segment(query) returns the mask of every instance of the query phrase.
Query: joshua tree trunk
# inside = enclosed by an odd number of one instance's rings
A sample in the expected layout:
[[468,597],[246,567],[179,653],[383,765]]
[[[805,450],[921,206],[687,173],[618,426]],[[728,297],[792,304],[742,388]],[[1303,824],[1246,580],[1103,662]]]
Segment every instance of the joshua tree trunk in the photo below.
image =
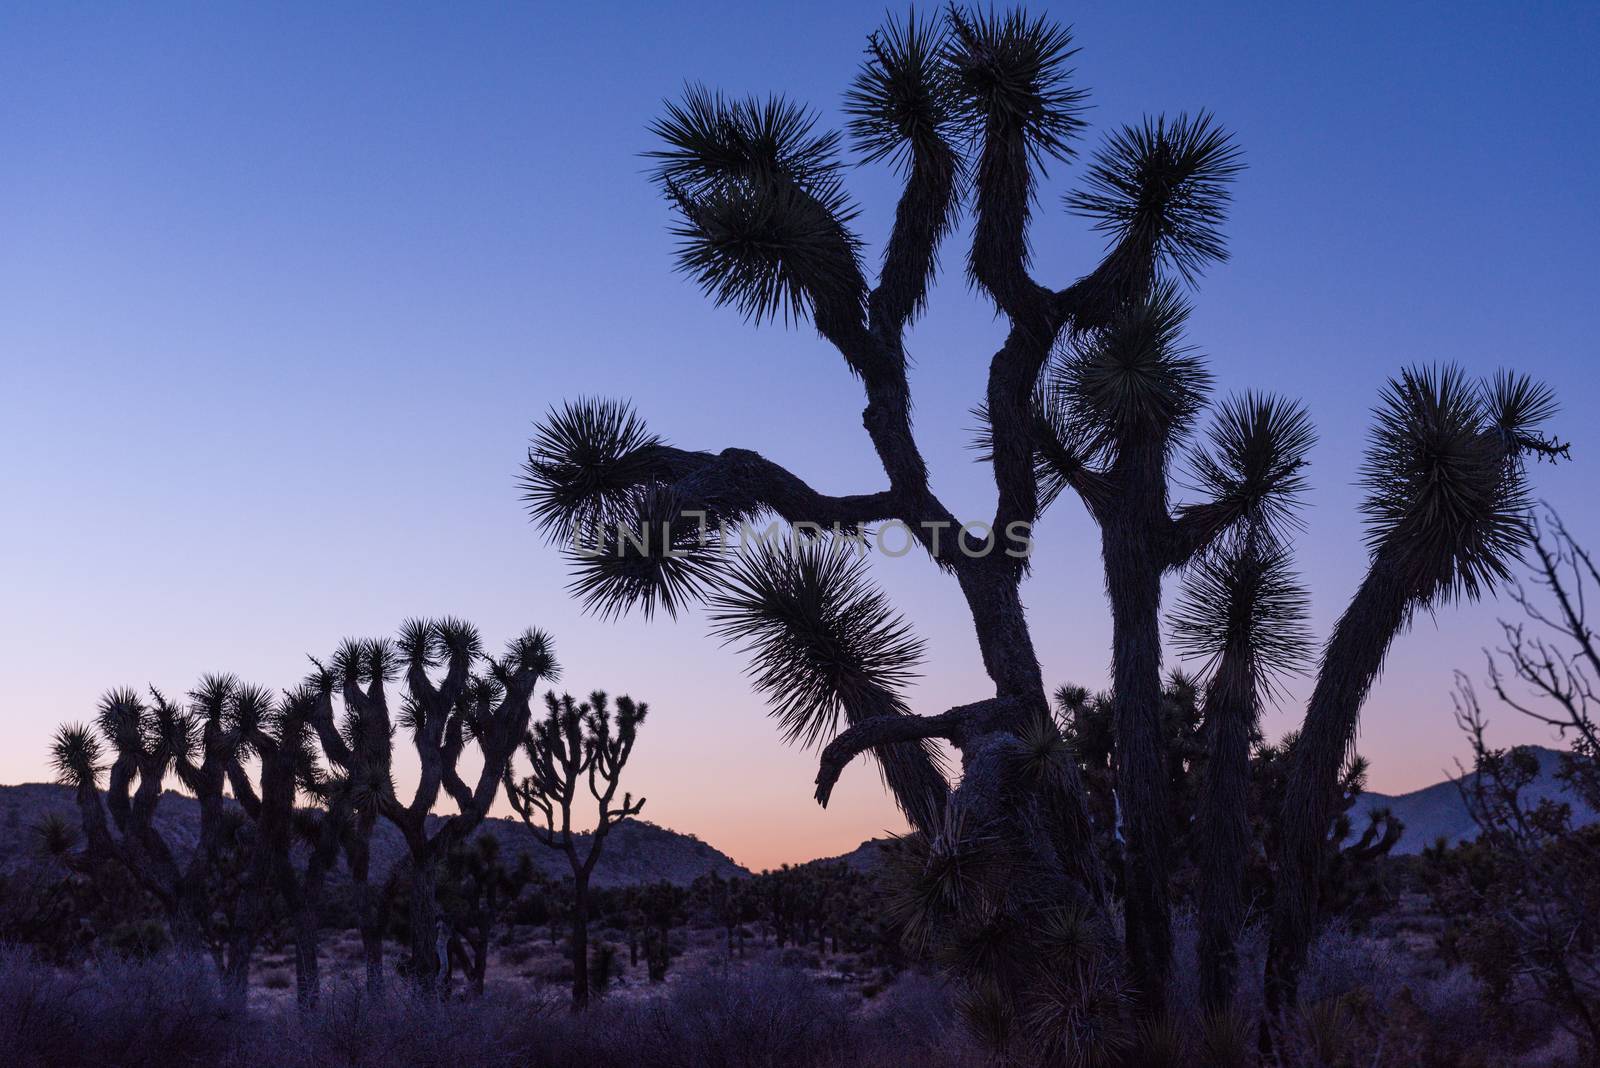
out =
[[294,918],[294,928],[297,1004],[301,1009],[308,1010],[316,1007],[320,999],[320,967],[319,963],[320,915],[317,906],[302,905],[296,912]]
[[347,865],[350,871],[358,925],[363,947],[366,992],[375,997],[382,993],[385,985],[384,955],[384,935],[385,893],[372,886],[370,879],[370,837],[375,817],[370,808],[357,813],[353,827],[344,845]]
[[421,987],[432,990],[447,962],[441,959],[437,950],[439,914],[437,899],[437,866],[426,849],[414,846],[409,873],[409,910],[411,974]]
[[573,1011],[581,1011],[587,1007],[589,1000],[588,949],[589,896],[589,873],[575,863],[573,912],[571,922],[571,949],[574,972],[572,985]]
[[1222,658],[1207,695],[1203,718],[1207,734],[1208,758],[1199,801],[1200,928],[1198,958],[1201,1005],[1209,1012],[1224,1012],[1232,1003],[1238,968],[1237,939],[1244,920],[1244,875],[1250,847],[1248,795],[1251,732],[1255,717],[1254,683],[1247,658],[1230,651]]
[[1168,896],[1169,810],[1167,768],[1161,725],[1160,644],[1159,619],[1161,568],[1148,529],[1139,524],[1109,521],[1104,524],[1104,549],[1113,620],[1113,711],[1116,740],[1116,787],[1125,822],[1124,872],[1125,939],[1134,981],[1146,1009],[1157,1014],[1164,1004],[1166,980],[1171,953],[1170,906]]
[[1359,712],[1395,637],[1402,630],[1409,615],[1410,591],[1397,579],[1392,564],[1380,555],[1337,624],[1328,644],[1300,735],[1293,748],[1281,819],[1281,844],[1267,967],[1266,1000],[1269,1021],[1296,1001],[1299,975],[1315,931],[1318,889],[1329,829],[1338,811],[1340,772],[1353,741]]

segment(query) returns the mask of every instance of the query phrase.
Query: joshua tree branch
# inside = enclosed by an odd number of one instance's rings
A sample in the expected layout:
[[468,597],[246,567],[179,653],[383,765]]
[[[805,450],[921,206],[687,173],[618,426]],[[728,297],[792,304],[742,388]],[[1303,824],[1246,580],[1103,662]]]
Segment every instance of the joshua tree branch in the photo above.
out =
[[896,218],[885,253],[879,283],[868,298],[871,328],[882,336],[898,338],[906,323],[925,303],[928,286],[935,272],[938,245],[949,229],[959,160],[949,146],[938,140],[915,153],[906,187],[897,206]]
[[1034,447],[1040,460],[1057,476],[1077,493],[1092,516],[1098,517],[1105,505],[1112,498],[1113,488],[1105,474],[1088,466],[1078,454],[1061,439],[1045,419],[1036,417],[1032,421]]
[[861,720],[835,737],[824,749],[820,757],[815,797],[821,806],[826,807],[833,789],[846,766],[863,753],[881,746],[939,738],[946,739],[959,746],[968,738],[983,733],[988,725],[1013,712],[1018,702],[1016,698],[999,697],[953,708],[934,717],[909,714],[884,714]]
[[1231,501],[1217,501],[1183,506],[1170,524],[1168,530],[1166,568],[1171,569],[1183,566],[1213,543],[1222,532],[1245,515],[1246,507]]
[[682,450],[666,446],[656,446],[652,449],[662,468],[689,501],[706,503],[709,514],[745,515],[768,508],[790,522],[811,522],[851,529],[865,523],[894,518],[900,514],[891,492],[840,496],[822,495],[792,472],[748,449],[728,448],[717,454]]

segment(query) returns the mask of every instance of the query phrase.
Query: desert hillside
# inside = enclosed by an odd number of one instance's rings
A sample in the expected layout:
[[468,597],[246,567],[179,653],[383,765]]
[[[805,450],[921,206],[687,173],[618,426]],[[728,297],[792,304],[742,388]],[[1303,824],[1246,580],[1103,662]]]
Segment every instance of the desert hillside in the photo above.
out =
[[[728,856],[692,835],[682,834],[642,820],[630,819],[612,829],[592,880],[598,889],[666,881],[683,887],[711,871],[724,878],[751,874]],[[34,783],[0,787],[0,872],[26,862],[32,854],[31,828],[47,815],[59,815],[76,827],[78,818],[70,790],[60,785]],[[538,870],[556,881],[571,874],[565,857],[536,843],[522,823],[513,819],[489,819],[475,833],[495,836],[509,865],[520,853],[529,854]],[[165,838],[180,848],[191,847],[199,825],[195,799],[169,790],[162,798],[156,821]],[[373,840],[374,871],[387,872],[403,856],[403,844],[397,830],[380,821]]]

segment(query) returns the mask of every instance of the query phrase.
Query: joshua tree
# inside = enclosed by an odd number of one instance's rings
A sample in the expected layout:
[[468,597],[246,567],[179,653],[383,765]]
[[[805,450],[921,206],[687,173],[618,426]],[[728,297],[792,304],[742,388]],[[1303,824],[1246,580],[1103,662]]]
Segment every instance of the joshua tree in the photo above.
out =
[[[1056,290],[1031,276],[1028,250],[1044,165],[1070,157],[1084,94],[1070,83],[1071,36],[1048,20],[951,8],[941,20],[892,23],[872,36],[862,70],[844,101],[862,161],[896,164],[905,183],[875,284],[867,281],[838,153],[841,139],[789,101],[733,101],[696,87],[656,122],[656,180],[676,214],[680,269],[752,322],[809,320],[865,389],[863,421],[889,486],[843,497],[821,494],[778,463],[743,448],[697,453],[662,442],[626,404],[584,400],[550,412],[528,450],[524,495],[536,525],[570,548],[577,595],[602,615],[708,604],[717,633],[741,644],[790,739],[823,742],[816,796],[824,804],[847,763],[870,752],[922,842],[904,853],[927,865],[907,904],[921,934],[972,965],[978,1013],[1012,1020],[1038,991],[1081,990],[1069,1012],[1093,1016],[1118,1001],[1114,960],[1055,967],[1030,950],[1004,970],[981,964],[998,933],[1032,930],[1034,948],[1061,937],[1098,947],[1106,930],[1104,882],[1081,775],[1051,716],[1020,594],[1028,553],[1014,550],[1053,499],[1071,488],[1101,527],[1106,590],[1112,603],[1116,803],[1124,819],[1125,946],[1138,996],[1150,1011],[1161,1006],[1168,963],[1169,774],[1161,737],[1160,579],[1169,572],[1226,551],[1251,528],[1266,547],[1280,538],[1311,438],[1305,415],[1293,403],[1255,395],[1224,404],[1188,462],[1199,501],[1169,505],[1170,466],[1205,408],[1209,375],[1180,339],[1187,309],[1177,290],[1226,254],[1221,229],[1239,153],[1209,115],[1149,120],[1113,133],[1066,205],[1108,236],[1107,256],[1083,278]],[[1442,429],[1419,410],[1394,417],[1377,446],[1387,509],[1406,493],[1424,498],[1422,526],[1391,516],[1382,583],[1394,588],[1405,559],[1471,528],[1509,530],[1518,456],[1546,445],[1531,428],[1546,413],[1538,388],[1509,377],[1482,395],[1453,372],[1407,373],[1397,393],[1449,392],[1440,404],[1471,409],[1470,428]],[[993,520],[962,525],[933,492],[912,429],[905,332],[927,302],[939,249],[964,207],[973,219],[966,275],[1009,325],[978,404],[982,455],[996,482]],[[897,527],[959,584],[995,694],[936,715],[913,715],[905,690],[921,648],[852,555],[874,526]],[[1345,627],[1331,642],[1328,662],[1367,680],[1314,701],[1297,786],[1311,821],[1291,835],[1294,897],[1327,838],[1354,713],[1382,656],[1356,655]],[[1482,493],[1433,490],[1490,454],[1499,482]],[[961,756],[961,782],[952,790],[927,741],[948,739]],[[748,549],[754,524],[786,519],[800,536]],[[1357,613],[1367,640],[1378,623],[1375,602]],[[1490,536],[1490,556],[1515,549],[1515,537]],[[1268,665],[1273,653],[1262,647],[1244,661]]]
[[[623,406],[586,401],[547,419],[528,456],[528,497],[534,518],[551,534],[665,519],[672,544],[605,546],[576,558],[579,591],[596,610],[676,608],[710,592],[727,630],[759,621],[757,681],[808,678],[800,697],[779,696],[779,711],[794,738],[822,740],[843,713],[851,727],[826,750],[817,793],[824,802],[845,762],[870,749],[886,764],[886,777],[914,826],[937,831],[949,785],[926,751],[907,745],[940,736],[962,754],[961,819],[1000,829],[1061,896],[1098,903],[1102,885],[1075,767],[1054,759],[1034,787],[1017,789],[1017,770],[1053,733],[1040,669],[1019,596],[1027,562],[1012,548],[1040,514],[1038,398],[1041,373],[1060,338],[1095,336],[1147,304],[1169,269],[1188,277],[1221,254],[1222,185],[1234,165],[1224,138],[1204,122],[1131,129],[1112,139],[1094,188],[1076,207],[1095,214],[1112,241],[1104,261],[1088,275],[1056,291],[1029,275],[1029,228],[1045,164],[1069,157],[1084,95],[1069,79],[1070,35],[1047,20],[951,10],[944,21],[891,24],[873,36],[866,64],[846,100],[852,136],[865,159],[897,164],[906,181],[877,282],[867,284],[840,175],[837,134],[816,134],[811,116],[787,101],[735,102],[696,88],[659,121],[658,181],[679,215],[680,265],[719,303],[733,305],[749,319],[808,318],[865,386],[864,423],[890,483],[886,490],[842,497],[821,495],[784,467],[744,449],[695,454],[665,445]],[[939,248],[965,202],[975,218],[967,274],[1010,324],[1007,340],[993,357],[982,406],[998,502],[992,521],[965,529],[933,492],[912,431],[905,334],[927,299]],[[900,523],[941,569],[954,576],[969,605],[994,696],[935,716],[911,716],[903,692],[915,640],[855,569],[832,562],[824,549],[791,546],[728,566],[677,519],[686,509],[727,525],[769,514],[850,535],[873,523]],[[1181,141],[1168,130],[1205,134]]]
[[[590,998],[588,936],[590,879],[612,827],[641,811],[646,801],[625,791],[620,804],[613,808],[622,775],[649,707],[625,695],[617,698],[614,718],[607,694],[596,690],[584,704],[567,695],[546,694],[547,715],[524,733],[521,743],[530,763],[529,774],[517,782],[509,765],[505,769],[507,795],[514,809],[541,844],[566,855],[573,874],[573,900],[570,918],[574,1012],[586,1007]],[[573,823],[573,806],[584,783],[598,806],[597,821],[582,850]]]
[[499,839],[489,834],[484,834],[452,851],[446,859],[440,886],[441,904],[449,930],[449,952],[453,962],[460,966],[472,993],[480,995],[484,992],[490,940],[497,922],[535,876],[531,860],[526,853],[520,854],[515,865],[509,868],[502,861]]
[[[266,690],[219,675],[204,677],[187,708],[152,688],[149,702],[130,689],[112,690],[101,700],[96,732],[84,726],[65,726],[58,731],[53,746],[53,758],[61,779],[74,787],[88,851],[96,861],[119,863],[162,904],[174,944],[184,951],[210,951],[232,997],[242,998],[249,957],[230,962],[212,937],[212,915],[220,909],[218,862],[237,823],[225,811],[225,786],[248,750],[250,727],[268,714],[273,701]],[[195,848],[184,858],[154,825],[165,777],[174,772],[199,801],[200,821]],[[104,740],[113,751],[103,802],[98,786]]]
[[[1161,577],[1219,544],[1248,515],[1260,529],[1272,526],[1303,486],[1300,470],[1313,438],[1308,418],[1296,404],[1251,394],[1221,406],[1206,447],[1197,450],[1190,464],[1210,500],[1171,512],[1168,504],[1169,462],[1204,408],[1210,378],[1201,359],[1181,345],[1181,329],[1188,310],[1172,284],[1162,284],[1118,313],[1104,330],[1071,338],[1043,385],[1037,428],[1042,497],[1047,502],[1071,488],[1098,524],[1113,626],[1113,709],[1117,794],[1125,828],[1124,871],[1127,946],[1135,978],[1152,1010],[1160,1007],[1171,946],[1167,888],[1171,858],[1170,798],[1165,795],[1167,755],[1162,748],[1160,605]],[[1129,173],[1157,165],[1174,166],[1196,183],[1190,207],[1216,219],[1225,201],[1224,181],[1239,169],[1236,150],[1205,115],[1151,124],[1116,138],[1091,170],[1091,191],[1068,199],[1081,212],[1109,212]]]
[[1288,552],[1252,523],[1219,552],[1200,563],[1189,575],[1184,597],[1174,617],[1179,647],[1187,654],[1204,660],[1209,673],[1202,718],[1206,756],[1196,815],[1200,937],[1198,955],[1201,1001],[1207,1010],[1217,1014],[1230,1007],[1237,976],[1237,939],[1246,919],[1246,871],[1253,843],[1250,797],[1250,761],[1261,705],[1272,694],[1276,675],[1299,667],[1307,655],[1310,640],[1304,623],[1308,597],[1293,575]]
[[[269,722],[261,720],[243,726],[246,739],[261,761],[259,793],[238,764],[230,770],[235,796],[255,827],[245,900],[233,932],[232,959],[242,969],[256,943],[273,899],[281,900],[290,916],[294,934],[297,998],[300,1008],[314,1008],[320,996],[319,942],[322,895],[328,873],[338,859],[352,816],[352,794],[338,778],[325,775],[318,763],[312,723],[332,690],[332,673],[320,669],[309,680],[281,697]],[[322,804],[319,808],[298,808],[295,803],[301,789]],[[296,868],[293,846],[297,839],[305,845],[304,869]]]
[[1539,432],[1557,408],[1549,389],[1507,372],[1480,384],[1449,368],[1407,372],[1390,383],[1380,401],[1363,468],[1369,569],[1326,644],[1301,732],[1293,748],[1281,819],[1281,841],[1268,962],[1266,1001],[1272,1013],[1295,1001],[1298,976],[1316,926],[1319,871],[1326,855],[1323,843],[1337,813],[1340,771],[1353,740],[1360,710],[1393,642],[1418,612],[1492,592],[1531,539],[1526,459],[1566,455],[1566,446]]
[[[460,620],[406,621],[397,644],[386,640],[346,642],[334,659],[333,673],[342,680],[347,719],[345,735],[333,723],[331,705],[324,705],[315,722],[328,757],[369,801],[372,808],[397,826],[406,844],[410,910],[410,974],[420,985],[432,988],[445,965],[436,936],[440,925],[436,883],[442,862],[484,819],[531,714],[530,699],[539,680],[555,677],[558,670],[548,636],[531,629],[509,643],[503,658],[485,656],[476,628]],[[403,664],[407,693],[399,722],[412,736],[422,768],[411,803],[401,805],[392,780],[391,722],[384,685]],[[469,785],[457,768],[468,741],[477,746],[483,762],[475,784]],[[457,813],[437,821],[430,833],[429,820],[442,789],[457,806]],[[488,668],[486,676],[473,672],[480,661]],[[444,675],[436,681],[429,672],[442,667]]]

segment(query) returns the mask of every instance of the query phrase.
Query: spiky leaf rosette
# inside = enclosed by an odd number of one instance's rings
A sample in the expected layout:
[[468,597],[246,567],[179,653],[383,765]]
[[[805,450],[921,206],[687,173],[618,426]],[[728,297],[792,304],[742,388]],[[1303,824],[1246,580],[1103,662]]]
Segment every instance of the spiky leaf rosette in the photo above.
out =
[[275,695],[268,688],[252,683],[240,683],[230,704],[225,724],[238,754],[245,754],[254,750],[257,740],[263,733],[277,730],[284,716]]
[[1134,995],[1114,963],[1102,958],[1087,966],[1049,971],[1027,992],[1019,1013],[1020,1033],[1040,1063],[1067,1065],[1076,1068],[1093,1068],[1124,1063],[1135,1042],[1131,1016]]
[[342,685],[346,683],[366,684],[379,680],[387,682],[393,679],[398,668],[395,644],[387,638],[373,639],[345,639],[336,650],[328,668],[331,684]]
[[666,102],[667,114],[652,125],[652,132],[667,145],[646,154],[658,161],[654,177],[680,213],[678,263],[718,305],[731,304],[757,324],[782,314],[786,322],[810,316],[817,305],[862,304],[866,289],[858,257],[858,242],[847,226],[856,213],[841,183],[837,132],[815,133],[816,116],[781,97],[732,101],[698,86],[689,87],[682,103]]
[[1209,500],[1260,523],[1272,534],[1281,534],[1284,527],[1300,527],[1296,511],[1306,486],[1304,472],[1308,455],[1316,440],[1315,430],[1304,407],[1298,402],[1268,394],[1248,393],[1228,398],[1219,406],[1205,445],[1196,449],[1190,463],[1195,488]]
[[632,516],[596,539],[567,553],[574,576],[568,587],[588,612],[615,619],[629,609],[640,609],[648,619],[659,608],[675,619],[679,610],[703,598],[706,585],[719,564],[719,549],[714,531],[702,523],[702,512],[686,505],[676,492],[665,486],[648,491]]
[[962,804],[951,802],[932,833],[920,832],[896,837],[885,851],[886,879],[885,918],[908,948],[920,954],[938,946],[961,925],[980,925],[993,914],[1020,862],[1011,843],[971,816]]
[[[715,632],[752,658],[748,671],[767,698],[788,739],[812,745],[837,729],[841,714],[849,725],[877,716],[910,714],[902,694],[922,656],[922,643],[867,578],[867,559],[846,540],[792,539],[743,547],[743,553],[724,573],[709,600]],[[940,751],[929,740],[881,745],[871,751],[886,785],[914,828],[936,829],[950,791]]]
[[469,665],[482,655],[482,642],[480,634],[474,624],[449,616],[430,620],[408,619],[403,623],[396,647],[408,665],[419,667],[434,667],[453,660],[465,660]]
[[504,669],[512,673],[528,672],[544,680],[553,682],[559,679],[561,670],[554,652],[554,641],[549,633],[537,628],[530,627],[506,643],[504,656],[498,663]]
[[1108,247],[1125,247],[1177,271],[1191,285],[1210,262],[1227,260],[1227,249],[1222,231],[1230,198],[1229,184],[1243,168],[1238,147],[1210,114],[1203,112],[1192,118],[1182,113],[1174,120],[1146,118],[1141,126],[1126,126],[1110,135],[1088,169],[1086,188],[1068,195],[1065,202],[1072,212],[1095,219],[1095,229],[1108,234]]
[[[1089,465],[1096,457],[1096,449],[1104,444],[1104,436],[1097,432],[1090,421],[1075,418],[1076,411],[1067,388],[1063,368],[1069,357],[1063,357],[1035,392],[1033,406],[1037,442],[1034,455],[1034,474],[1038,491],[1039,509],[1042,513],[1086,475]],[[985,426],[981,446],[985,448],[985,460],[993,433]],[[987,410],[982,413],[987,424]]]
[[101,699],[97,709],[96,722],[102,737],[120,753],[138,753],[144,750],[148,725],[147,708],[140,694],[131,688],[118,688],[107,692]]
[[1063,160],[1071,155],[1071,143],[1083,126],[1081,114],[1086,93],[1070,84],[1074,72],[1066,65],[1076,53],[1069,28],[1056,25],[1046,15],[1030,20],[1020,8],[1003,13],[992,10],[963,11],[952,6],[948,15],[951,29],[944,55],[954,71],[965,114],[974,132],[992,140],[1017,136],[1025,143],[1028,160],[1041,167],[1048,158]]
[[58,782],[75,787],[94,784],[102,765],[103,750],[100,740],[90,728],[81,724],[69,724],[58,729],[51,742],[51,761]]
[[1538,435],[1538,423],[1555,411],[1549,392],[1522,379],[1504,378],[1484,387],[1471,381],[1456,367],[1409,369],[1388,383],[1375,412],[1376,419],[1361,474],[1368,493],[1363,502],[1369,549],[1386,557],[1421,605],[1463,596],[1473,600],[1509,575],[1509,566],[1529,540],[1529,497],[1525,468],[1526,454],[1556,455],[1565,448]]
[[1202,661],[1202,670],[1210,671],[1231,648],[1245,657],[1256,692],[1272,693],[1283,676],[1303,670],[1313,646],[1307,621],[1310,599],[1294,568],[1289,548],[1248,530],[1230,536],[1218,550],[1203,557],[1188,570],[1180,597],[1170,619],[1174,642],[1182,657]]
[[1112,460],[1128,445],[1158,441],[1165,446],[1186,431],[1205,401],[1212,380],[1200,357],[1182,345],[1182,331],[1190,309],[1173,284],[1158,285],[1144,300],[1122,309],[1105,328],[1072,338],[1054,364],[1050,387],[1061,407],[1062,434],[1088,457]]
[[788,739],[810,745],[837,731],[839,716],[870,708],[869,715],[905,711],[903,688],[914,678],[924,646],[868,577],[868,559],[846,539],[804,539],[792,537],[743,547],[709,600],[714,632],[751,657],[750,675],[768,700]]
[[654,450],[663,443],[626,402],[595,398],[583,398],[550,410],[536,428],[519,481],[531,520],[550,541],[570,543],[576,538],[612,528],[636,511],[643,488],[664,477]]
[[35,855],[46,860],[60,860],[66,858],[78,845],[81,835],[77,825],[58,813],[48,813],[29,828]]
[[[150,687],[151,700],[145,719],[146,744],[153,749],[178,760],[180,776],[195,754],[202,732],[203,717],[209,713],[198,702],[193,713],[178,703],[170,700],[158,689]],[[225,709],[218,709],[216,722],[219,728]],[[232,697],[231,691],[225,696],[224,703]],[[237,681],[228,677],[234,686]]]
[[868,39],[867,56],[845,97],[844,110],[849,117],[848,130],[865,163],[888,159],[902,173],[915,161],[943,154],[962,119],[954,70],[946,60],[947,34],[940,20],[918,19],[913,9],[904,25],[892,17]]

